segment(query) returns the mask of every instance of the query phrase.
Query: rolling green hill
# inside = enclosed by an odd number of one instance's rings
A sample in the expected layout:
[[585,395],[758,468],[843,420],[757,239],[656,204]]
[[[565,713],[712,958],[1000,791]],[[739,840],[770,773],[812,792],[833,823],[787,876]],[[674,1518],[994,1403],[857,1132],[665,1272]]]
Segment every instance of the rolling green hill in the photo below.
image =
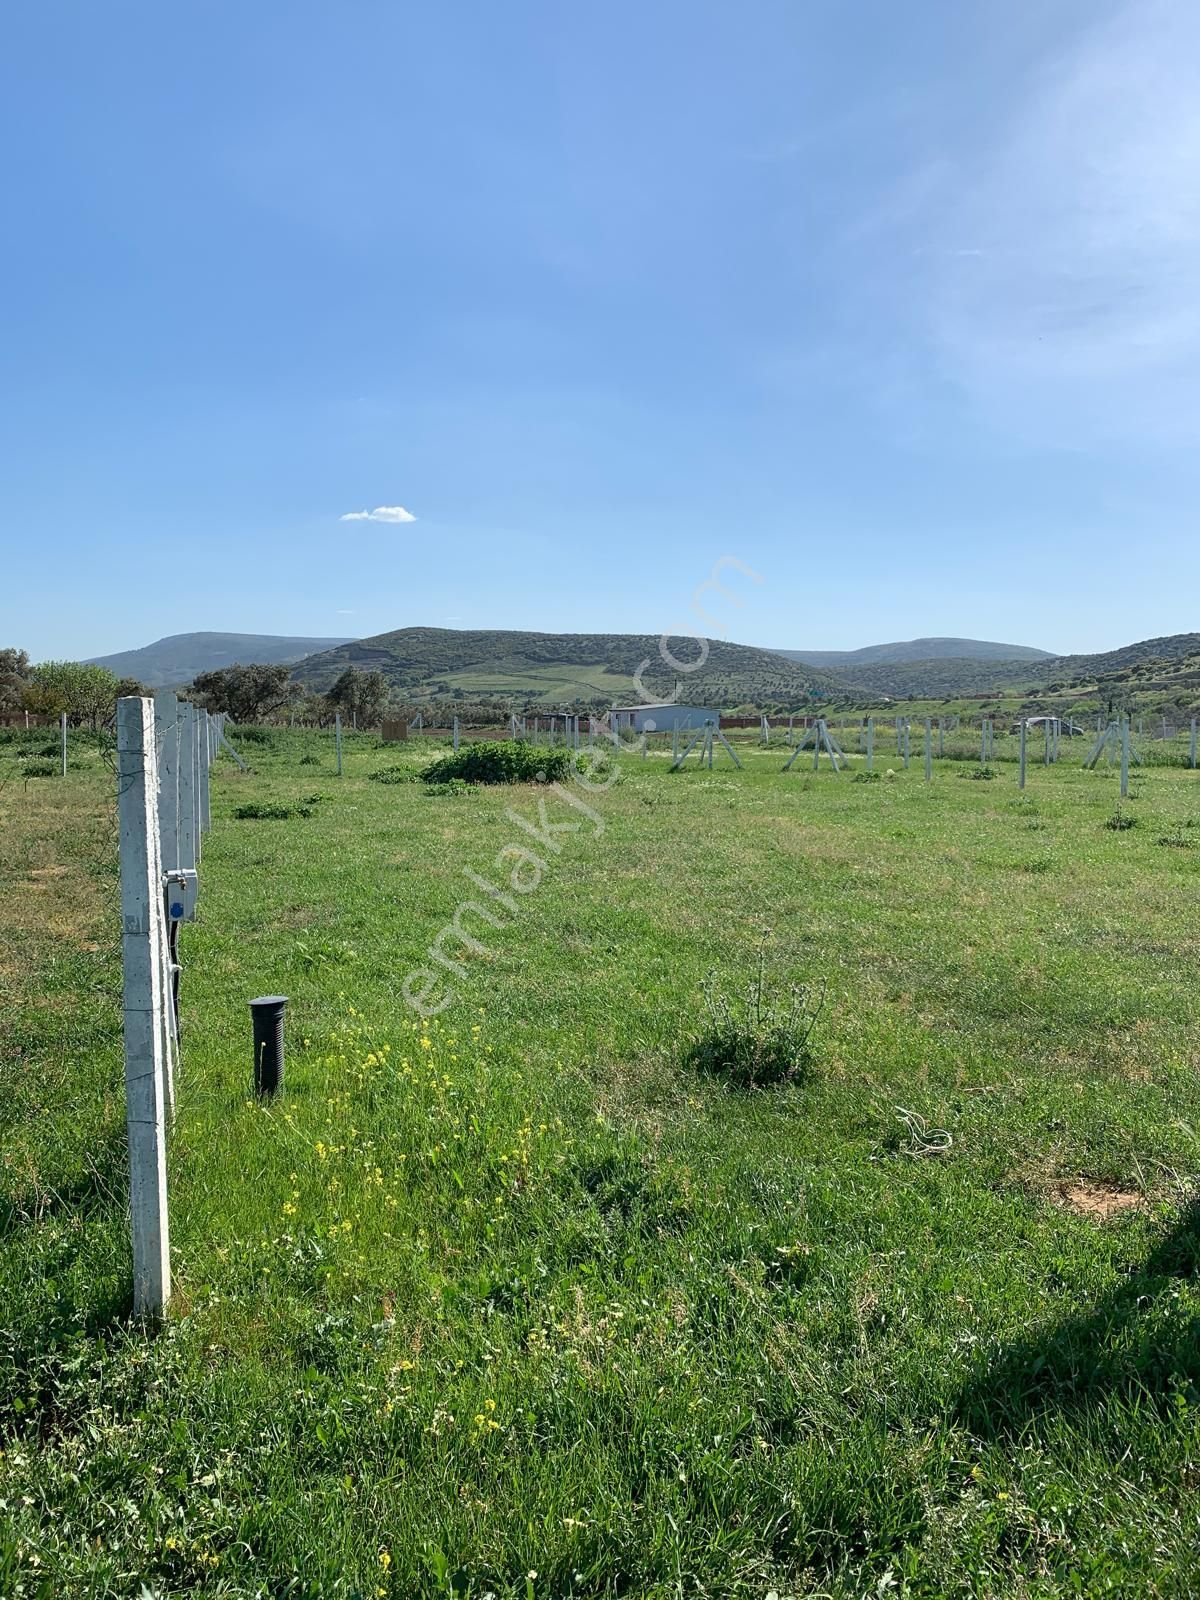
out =
[[[460,699],[603,706],[617,701],[671,695],[679,676],[679,699],[724,707],[745,703],[799,707],[818,694],[845,700],[849,690],[820,671],[767,650],[710,639],[705,664],[694,672],[677,674],[661,660],[658,636],[603,634],[554,634],[500,630],[476,631],[413,627],[354,641],[306,658],[293,670],[296,679],[317,690],[326,689],[346,666],[382,670],[397,696],[414,700]],[[694,661],[700,653],[696,640],[673,638],[669,647],[681,661]],[[633,676],[649,657],[640,695]]]

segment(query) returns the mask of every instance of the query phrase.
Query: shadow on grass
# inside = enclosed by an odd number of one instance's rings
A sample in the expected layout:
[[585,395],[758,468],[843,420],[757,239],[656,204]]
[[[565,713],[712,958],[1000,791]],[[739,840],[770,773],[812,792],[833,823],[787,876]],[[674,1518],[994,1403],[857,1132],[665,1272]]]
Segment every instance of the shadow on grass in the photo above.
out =
[[960,1395],[958,1409],[963,1422],[978,1436],[1018,1433],[1048,1413],[1076,1416],[1116,1399],[1132,1405],[1162,1408],[1200,1402],[1200,1316],[1179,1298],[1182,1284],[1200,1280],[1200,1204],[1197,1200],[1182,1213],[1144,1263],[1094,1305],[1044,1331],[1009,1345]]
[[120,1124],[107,1131],[101,1143],[90,1152],[87,1169],[61,1184],[44,1182],[0,1201],[0,1242],[6,1241],[53,1218],[71,1216],[85,1218],[126,1205],[128,1188],[127,1137],[124,1125]]

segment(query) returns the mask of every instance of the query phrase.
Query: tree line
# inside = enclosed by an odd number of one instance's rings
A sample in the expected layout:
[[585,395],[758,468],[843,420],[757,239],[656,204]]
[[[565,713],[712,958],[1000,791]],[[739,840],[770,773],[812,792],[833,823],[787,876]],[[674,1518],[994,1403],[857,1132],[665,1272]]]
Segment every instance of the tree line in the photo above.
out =
[[[368,726],[378,721],[386,708],[389,690],[384,673],[346,668],[326,693],[320,695],[292,680],[289,666],[251,663],[234,665],[201,673],[179,691],[214,713],[224,712],[236,723],[254,723],[281,716],[324,726],[340,712],[345,721]],[[25,649],[0,647],[0,713],[21,713],[58,719],[65,712],[71,725],[98,729],[114,719],[117,698],[153,693],[134,678],[121,678],[102,665],[68,660],[52,660],[33,664]]]

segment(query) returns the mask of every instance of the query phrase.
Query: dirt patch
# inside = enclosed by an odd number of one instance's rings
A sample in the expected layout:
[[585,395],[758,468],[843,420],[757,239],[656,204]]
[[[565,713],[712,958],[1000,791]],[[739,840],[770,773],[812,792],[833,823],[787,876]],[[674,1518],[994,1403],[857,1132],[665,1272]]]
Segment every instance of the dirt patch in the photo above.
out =
[[1146,1200],[1142,1193],[1106,1183],[1085,1179],[1067,1179],[1056,1184],[1052,1193],[1056,1204],[1076,1214],[1097,1222],[1104,1222],[1121,1213],[1145,1208]]
[[41,881],[61,877],[67,875],[71,869],[62,865],[50,865],[45,867],[30,870],[29,876],[32,880]]

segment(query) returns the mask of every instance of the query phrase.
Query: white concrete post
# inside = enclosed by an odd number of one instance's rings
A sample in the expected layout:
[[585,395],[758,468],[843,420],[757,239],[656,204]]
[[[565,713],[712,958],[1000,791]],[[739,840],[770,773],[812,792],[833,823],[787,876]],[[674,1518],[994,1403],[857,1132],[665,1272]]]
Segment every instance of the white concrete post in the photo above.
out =
[[201,752],[200,769],[200,828],[202,834],[211,830],[210,771],[212,759],[212,734],[208,710],[201,709],[199,713],[200,725]]
[[178,711],[178,861],[169,864],[183,868],[195,869],[198,859],[198,845],[196,823],[196,805],[194,707],[186,703],[179,703]]
[[335,713],[335,737],[336,767],[337,775],[341,776],[343,771],[342,750],[342,733],[340,711]]
[[154,712],[159,784],[158,805],[158,819],[161,859],[165,871],[180,867],[180,739],[179,706],[175,693],[163,689],[154,695]]
[[1026,788],[1027,773],[1027,751],[1028,729],[1027,719],[1022,716],[1020,727],[1019,787],[1022,791]]
[[874,769],[874,744],[875,726],[874,717],[870,716],[867,721],[866,740],[866,751],[867,771],[871,773]]
[[925,720],[925,774],[926,782],[930,784],[932,777],[932,721],[928,716]]
[[1121,792],[1122,798],[1127,798],[1129,794],[1130,750],[1131,737],[1130,718],[1127,714],[1122,720],[1121,737]]
[[201,728],[199,708],[192,705],[188,733],[192,748],[191,771],[192,775],[193,801],[192,815],[193,819],[195,857],[193,865],[199,866],[202,856],[203,841],[201,789],[202,785],[201,769],[202,763]]
[[455,753],[459,748],[459,720],[456,714],[452,722],[452,747]]
[[129,1151],[134,1313],[141,1318],[161,1316],[171,1293],[166,1174],[166,1004],[163,982],[166,935],[157,829],[157,784],[153,707],[149,699],[122,697],[117,704],[119,849],[121,882],[126,1112]]

